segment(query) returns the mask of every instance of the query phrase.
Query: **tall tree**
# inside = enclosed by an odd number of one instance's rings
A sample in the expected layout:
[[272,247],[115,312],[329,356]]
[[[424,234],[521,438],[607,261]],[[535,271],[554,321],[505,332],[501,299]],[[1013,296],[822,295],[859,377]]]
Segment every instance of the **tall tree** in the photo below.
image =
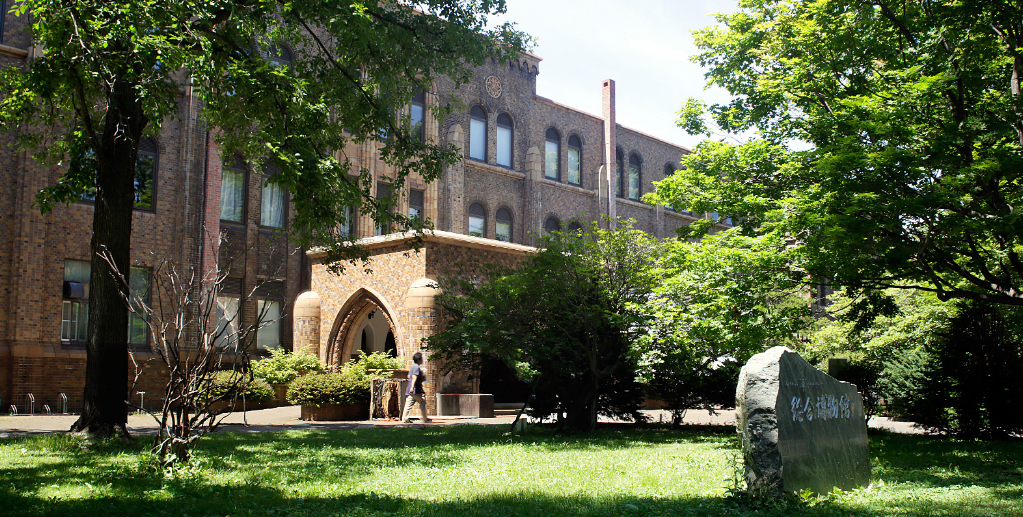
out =
[[[487,15],[504,12],[504,0],[450,0],[347,2],[248,0],[145,0],[95,1],[27,0],[17,5],[18,14],[31,17],[33,42],[42,49],[26,67],[1,70],[0,130],[9,131],[23,125],[39,129],[20,134],[20,143],[45,165],[67,166],[58,183],[39,192],[36,202],[45,213],[56,203],[72,203],[95,188],[89,330],[84,411],[73,429],[100,435],[125,434],[127,369],[126,345],[127,311],[109,267],[97,254],[106,249],[119,271],[128,271],[136,153],[143,136],[158,133],[164,120],[177,115],[180,88],[193,89],[202,101],[204,121],[216,128],[221,147],[257,163],[273,162],[282,172],[271,179],[291,192],[296,209],[290,228],[297,242],[327,244],[332,261],[366,256],[336,229],[345,223],[340,207],[353,205],[396,228],[422,228],[422,223],[391,212],[392,198],[372,199],[368,171],[350,178],[351,161],[333,156],[348,143],[384,137],[381,158],[398,169],[391,192],[398,192],[408,174],[416,172],[429,181],[438,177],[444,164],[456,159],[452,149],[419,138],[403,108],[415,92],[427,89],[435,77],[445,74],[457,83],[467,80],[473,67],[488,58],[506,59],[522,50],[525,37],[507,24],[488,30]],[[283,49],[293,50],[290,62],[281,65]]]
[[519,269],[486,269],[441,280],[437,303],[446,309],[451,318],[445,331],[429,337],[428,348],[450,367],[477,367],[483,358],[495,356],[531,374],[534,400],[530,408],[534,416],[547,417],[554,413],[560,424],[575,430],[588,431],[595,429],[598,413],[637,417],[638,403],[642,394],[635,380],[636,339],[645,332],[651,316],[644,306],[657,282],[652,260],[659,245],[644,233],[627,225],[611,230],[602,230],[593,225],[585,232],[555,232],[543,238],[540,250],[526,259]]
[[[1015,209],[1023,200],[1023,100],[1020,96],[1023,67],[1023,6],[1012,2],[743,0],[737,13],[717,17],[721,25],[695,32],[697,44],[704,51],[695,59],[708,68],[709,84],[722,87],[735,97],[730,103],[708,106],[690,98],[678,123],[695,135],[715,127],[725,133],[757,136],[741,145],[706,141],[684,161],[684,169],[658,188],[659,199],[697,210],[716,211],[742,221],[742,233],[791,240],[785,253],[809,281],[825,280],[852,289],[874,291],[890,287],[932,291],[941,299],[962,298],[1023,306],[1023,220]],[[707,226],[693,226],[685,236],[694,237],[706,232]]]
[[775,345],[794,345],[798,333],[808,328],[813,321],[801,272],[791,270],[784,252],[785,242],[766,237],[745,237],[733,229],[704,237],[701,241],[676,240],[664,243],[658,262],[660,280],[646,306],[653,316],[637,347],[642,357],[640,366],[649,394],[664,401],[678,425],[687,409],[730,406],[734,401],[739,366],[755,354]]

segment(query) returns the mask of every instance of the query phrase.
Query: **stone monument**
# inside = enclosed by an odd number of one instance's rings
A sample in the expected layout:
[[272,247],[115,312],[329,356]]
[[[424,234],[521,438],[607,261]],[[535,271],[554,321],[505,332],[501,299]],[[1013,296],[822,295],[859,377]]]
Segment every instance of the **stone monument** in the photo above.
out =
[[855,385],[839,381],[814,368],[796,353],[779,345],[752,357],[741,370],[736,395],[737,428],[741,436],[746,479],[751,492],[769,495],[798,492],[808,489],[818,494],[827,493],[835,487],[845,490],[869,484],[870,469],[867,433],[861,398]]

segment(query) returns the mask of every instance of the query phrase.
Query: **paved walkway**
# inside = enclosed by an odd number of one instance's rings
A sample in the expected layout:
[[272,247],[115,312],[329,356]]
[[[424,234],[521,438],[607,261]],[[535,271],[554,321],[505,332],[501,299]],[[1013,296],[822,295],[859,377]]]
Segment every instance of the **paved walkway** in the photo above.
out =
[[[462,416],[435,416],[430,424],[404,424],[396,420],[380,420],[349,422],[309,422],[300,420],[300,407],[290,406],[231,414],[224,419],[220,430],[230,432],[271,432],[301,429],[338,429],[419,426],[423,425],[438,426],[470,424],[494,425],[499,424],[510,425],[515,416],[504,415],[491,418],[477,418]],[[0,438],[67,431],[78,417],[74,415],[22,415],[18,416],[0,416]],[[705,410],[692,410],[685,412],[684,425],[708,425],[735,426],[734,410],[722,410],[713,414]],[[914,428],[912,422],[898,422],[882,417],[873,417],[869,423],[870,427],[901,433],[921,433],[919,429]],[[147,415],[130,415],[128,422],[128,431],[133,434],[152,434],[156,432],[157,426],[153,419]],[[644,411],[655,422],[670,422],[670,412],[661,410]]]

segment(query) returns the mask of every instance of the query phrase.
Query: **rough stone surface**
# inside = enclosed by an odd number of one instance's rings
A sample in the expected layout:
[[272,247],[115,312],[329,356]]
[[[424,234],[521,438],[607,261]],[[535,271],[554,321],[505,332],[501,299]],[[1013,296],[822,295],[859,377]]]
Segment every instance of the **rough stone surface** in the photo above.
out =
[[809,489],[816,493],[827,493],[835,487],[845,490],[869,484],[869,450],[861,398],[854,385],[836,380],[811,366],[796,353],[784,347],[779,346],[752,357],[740,373],[736,396],[737,428],[741,436],[746,478],[750,490],[756,493],[775,495]]

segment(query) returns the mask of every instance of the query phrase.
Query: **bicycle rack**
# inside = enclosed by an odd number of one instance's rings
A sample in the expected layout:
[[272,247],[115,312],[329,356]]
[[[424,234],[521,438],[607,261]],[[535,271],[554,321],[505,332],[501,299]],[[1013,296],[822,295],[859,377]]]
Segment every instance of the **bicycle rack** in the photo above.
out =
[[44,410],[47,415],[48,415],[52,414],[50,406],[48,404],[44,404],[43,407]]
[[63,414],[67,414],[67,398],[66,394],[62,392],[59,396],[62,402],[62,409],[61,413]]
[[34,410],[35,398],[33,394],[29,392],[26,396],[27,405],[29,406],[29,415],[34,415]]
[[10,414],[15,416],[18,415],[18,411],[16,406],[15,405],[11,405],[9,409]]

